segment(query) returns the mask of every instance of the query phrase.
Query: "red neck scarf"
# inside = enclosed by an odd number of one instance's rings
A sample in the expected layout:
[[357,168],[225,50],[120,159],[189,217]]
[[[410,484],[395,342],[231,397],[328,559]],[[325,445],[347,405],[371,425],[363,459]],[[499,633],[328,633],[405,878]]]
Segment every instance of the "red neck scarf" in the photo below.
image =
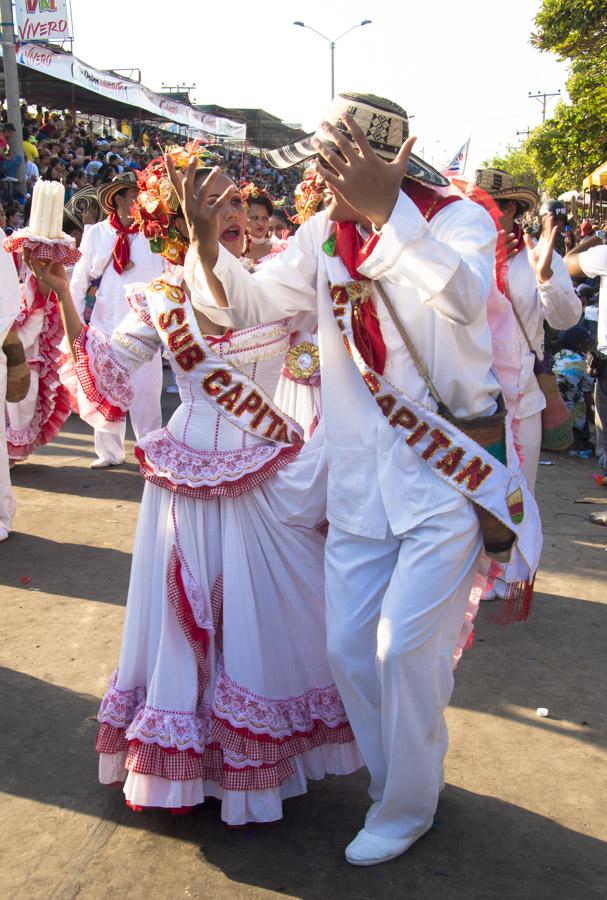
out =
[[[495,273],[497,286],[500,292],[509,299],[507,278],[508,274],[508,266],[510,259],[506,257],[504,246],[505,240],[499,236],[496,250],[496,256]],[[518,253],[525,247],[524,234],[523,230],[519,224],[514,224],[513,232],[517,238],[518,242],[514,252]]]
[[[357,305],[353,311],[352,321],[354,342],[366,364],[379,374],[383,374],[386,361],[386,349],[373,300],[369,295],[367,300]],[[374,233],[364,242],[355,222],[338,222],[335,227],[336,253],[346,267],[351,278],[357,281],[366,280],[364,276],[357,271],[372,252],[380,236]]]
[[[387,353],[373,300],[369,298],[353,310],[353,335],[355,344],[366,364],[380,374],[384,372]],[[367,280],[358,271],[360,267],[372,253],[379,239],[379,234],[373,234],[364,242],[356,225],[356,222],[337,222],[335,228],[335,251],[347,269],[352,280]],[[460,199],[458,195],[450,194],[441,194],[431,188],[408,179],[406,192],[427,221],[447,205]]]
[[122,274],[130,259],[130,244],[128,236],[137,233],[139,228],[136,222],[132,222],[129,226],[124,226],[121,222],[116,211],[109,216],[108,223],[118,234],[113,250],[113,267],[118,274]]

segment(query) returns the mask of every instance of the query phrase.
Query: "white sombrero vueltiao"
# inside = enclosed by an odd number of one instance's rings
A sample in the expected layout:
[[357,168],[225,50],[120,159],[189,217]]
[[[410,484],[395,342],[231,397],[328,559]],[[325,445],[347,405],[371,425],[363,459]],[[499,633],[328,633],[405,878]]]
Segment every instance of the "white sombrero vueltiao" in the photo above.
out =
[[[329,123],[343,132],[348,139],[353,140],[341,117],[345,112],[349,113],[361,128],[375,153],[380,157],[387,160],[394,160],[409,135],[408,117],[404,109],[391,101],[371,94],[341,93],[333,99],[325,118]],[[301,163],[319,154],[312,142],[315,137],[326,143],[330,143],[325,132],[319,128],[316,132],[282,148],[264,151],[264,156],[274,168],[285,169]],[[407,175],[411,178],[438,187],[443,187],[449,184],[449,180],[423,160],[412,154],[409,160]]]
[[474,183],[487,193],[495,200],[513,200],[519,204],[525,212],[531,212],[537,207],[539,200],[538,195],[531,189],[524,186],[516,185],[514,177],[505,171],[493,168],[476,169]]
[[138,188],[136,173],[131,170],[117,175],[110,182],[102,184],[97,190],[98,201],[105,214],[110,215],[115,211],[114,198],[117,194],[130,188]]

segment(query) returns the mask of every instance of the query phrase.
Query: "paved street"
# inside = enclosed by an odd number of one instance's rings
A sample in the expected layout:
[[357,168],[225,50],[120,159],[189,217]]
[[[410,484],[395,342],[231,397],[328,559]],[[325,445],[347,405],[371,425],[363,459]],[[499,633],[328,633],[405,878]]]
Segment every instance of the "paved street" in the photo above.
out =
[[[367,871],[347,866],[342,850],[360,827],[368,803],[365,772],[312,785],[309,795],[287,802],[285,819],[277,825],[230,831],[219,821],[218,805],[213,802],[180,819],[158,812],[135,814],[125,808],[121,793],[97,785],[94,745],[96,710],[118,655],[133,540],[142,486],[131,452],[126,465],[107,472],[87,468],[94,457],[90,430],[72,415],[58,440],[12,471],[18,507],[14,535],[0,547],[0,596],[3,632],[0,722],[0,786],[2,790],[0,897],[87,899],[295,897],[304,900],[422,898],[515,898],[587,900],[607,894],[606,735],[605,679],[607,531],[586,521],[596,507],[575,502],[586,497],[607,502],[607,490],[596,488],[589,476],[596,464],[553,456],[554,466],[540,468],[539,492],[546,529],[546,544],[533,615],[528,624],[505,629],[491,622],[492,604],[482,608],[474,649],[461,661],[449,721],[451,737],[446,786],[439,808],[440,825],[397,861]],[[536,707],[548,707],[550,718],[537,717]]]

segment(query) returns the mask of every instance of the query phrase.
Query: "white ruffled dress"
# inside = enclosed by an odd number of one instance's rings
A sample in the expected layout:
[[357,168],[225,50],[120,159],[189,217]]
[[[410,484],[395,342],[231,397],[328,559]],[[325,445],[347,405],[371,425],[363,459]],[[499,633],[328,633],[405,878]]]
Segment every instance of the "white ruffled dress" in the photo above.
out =
[[[222,799],[222,818],[230,825],[279,820],[284,799],[306,792],[307,779],[354,772],[362,763],[340,698],[333,682],[325,650],[322,520],[325,496],[322,434],[304,446],[280,446],[236,427],[211,404],[195,372],[185,372],[169,354],[182,402],[165,428],[146,437],[136,450],[146,482],[137,527],[120,660],[99,710],[98,748],[102,783],[123,782],[127,804],[133,808],[160,807],[182,812],[211,796]],[[154,286],[140,287],[129,298],[133,310],[107,343],[93,328],[83,329],[77,341],[78,406],[91,425],[102,416],[106,428],[125,414],[131,394],[129,374],[159,351],[162,340],[152,312]],[[214,352],[272,396],[290,339],[286,320],[231,333],[220,339],[206,338]],[[184,308],[189,318],[195,315],[186,296]]]

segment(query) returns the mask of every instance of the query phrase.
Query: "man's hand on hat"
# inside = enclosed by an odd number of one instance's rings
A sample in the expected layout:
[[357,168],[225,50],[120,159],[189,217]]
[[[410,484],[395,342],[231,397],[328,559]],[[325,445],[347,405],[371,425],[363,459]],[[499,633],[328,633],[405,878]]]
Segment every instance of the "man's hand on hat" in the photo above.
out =
[[392,161],[383,160],[374,152],[360,127],[350,115],[344,114],[343,121],[353,138],[353,143],[327,122],[323,123],[322,128],[340,152],[341,156],[320,140],[315,139],[314,144],[320,155],[330,168],[319,160],[314,163],[316,171],[326,182],[331,190],[341,197],[362,216],[369,220],[375,228],[381,229],[388,220],[396,203],[402,182],[407,173],[408,162],[416,137],[409,137],[402,146],[396,158]]
[[559,230],[558,226],[554,224],[554,217],[551,213],[544,217],[540,240],[536,245],[530,234],[524,233],[524,239],[530,264],[536,275],[536,281],[540,284],[548,281],[553,276],[552,259],[556,240]]
[[168,174],[179,200],[191,243],[196,249],[203,263],[213,266],[217,259],[217,245],[220,231],[219,224],[219,214],[238,189],[232,184],[219,196],[214,201],[209,201],[215,184],[222,171],[219,167],[215,167],[199,187],[195,195],[195,178],[197,167],[197,160],[193,157],[184,173],[176,169],[168,153],[165,158]]

